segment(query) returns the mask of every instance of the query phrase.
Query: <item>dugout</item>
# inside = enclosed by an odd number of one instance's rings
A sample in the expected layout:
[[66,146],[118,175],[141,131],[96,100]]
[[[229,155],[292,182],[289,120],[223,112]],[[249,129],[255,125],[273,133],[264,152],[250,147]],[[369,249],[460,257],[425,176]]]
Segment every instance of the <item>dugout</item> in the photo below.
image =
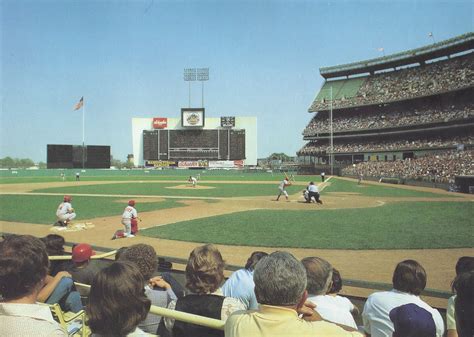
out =
[[457,188],[458,191],[464,193],[474,194],[474,176],[456,176],[455,179],[455,184]]

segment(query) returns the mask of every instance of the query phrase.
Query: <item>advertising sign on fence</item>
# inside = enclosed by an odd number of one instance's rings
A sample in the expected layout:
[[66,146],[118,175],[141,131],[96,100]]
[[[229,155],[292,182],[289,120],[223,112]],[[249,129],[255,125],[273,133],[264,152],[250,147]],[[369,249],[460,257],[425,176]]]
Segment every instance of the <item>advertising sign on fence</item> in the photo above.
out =
[[157,168],[162,167],[175,167],[179,164],[175,161],[170,161],[152,160],[147,160],[149,161],[145,161],[145,166],[148,167],[153,167]]

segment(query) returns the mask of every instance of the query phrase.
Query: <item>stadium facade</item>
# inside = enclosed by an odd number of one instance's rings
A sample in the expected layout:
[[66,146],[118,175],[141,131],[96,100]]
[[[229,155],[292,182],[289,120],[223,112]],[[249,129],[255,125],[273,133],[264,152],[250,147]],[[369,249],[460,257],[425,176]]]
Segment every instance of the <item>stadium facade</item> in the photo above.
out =
[[320,68],[320,74],[326,80],[307,111],[315,115],[303,131],[303,138],[307,143],[297,152],[303,171],[328,171],[330,166],[335,170],[334,174],[371,176],[375,178],[392,177],[417,180],[425,178],[448,182],[454,180],[455,175],[474,175],[472,164],[474,137],[474,33],[469,33],[451,39],[419,48],[383,57],[336,66]]
[[[245,166],[257,166],[257,117],[223,117],[219,118],[200,116],[195,120],[194,110],[198,113],[203,109],[190,109],[189,115],[183,115],[183,108],[181,118],[165,118],[161,117],[149,118],[132,118],[132,127],[133,158],[135,166],[156,167],[205,168],[239,168]],[[201,125],[194,123],[202,117]]]

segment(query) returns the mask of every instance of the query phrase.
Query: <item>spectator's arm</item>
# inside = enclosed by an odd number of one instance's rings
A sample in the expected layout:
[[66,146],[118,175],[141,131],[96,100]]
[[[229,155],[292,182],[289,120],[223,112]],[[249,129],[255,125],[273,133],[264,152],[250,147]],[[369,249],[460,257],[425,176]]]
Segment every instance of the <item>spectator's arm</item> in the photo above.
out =
[[63,277],[71,277],[71,276],[68,272],[62,271],[61,271],[53,277],[49,275],[46,276],[45,283],[43,287],[40,291],[37,297],[37,301],[42,302],[44,303],[49,297],[52,293]]

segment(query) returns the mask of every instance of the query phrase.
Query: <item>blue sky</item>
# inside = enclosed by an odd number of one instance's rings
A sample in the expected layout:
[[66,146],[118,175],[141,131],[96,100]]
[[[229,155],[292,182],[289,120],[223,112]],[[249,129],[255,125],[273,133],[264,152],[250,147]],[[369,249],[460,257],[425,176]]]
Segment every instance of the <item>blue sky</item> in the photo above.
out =
[[[0,0],[1,20],[1,80],[0,157],[30,158],[36,161],[46,161],[46,144],[80,144],[82,140],[82,113],[72,109],[82,95],[85,100],[85,142],[92,145],[110,145],[114,158],[125,160],[128,153],[132,153],[131,118],[136,117],[179,117],[180,108],[188,106],[188,86],[183,80],[183,67],[210,67],[210,81],[205,83],[205,104],[207,116],[258,116],[258,157],[265,157],[274,152],[284,152],[292,156],[304,144],[301,133],[311,117],[307,110],[323,82],[319,68],[381,56],[378,48],[383,47],[388,54],[433,43],[427,34],[432,31],[436,42],[474,30],[474,6],[472,1],[357,1],[238,1],[80,0]],[[191,105],[199,107],[201,103],[200,83],[193,83]]]

